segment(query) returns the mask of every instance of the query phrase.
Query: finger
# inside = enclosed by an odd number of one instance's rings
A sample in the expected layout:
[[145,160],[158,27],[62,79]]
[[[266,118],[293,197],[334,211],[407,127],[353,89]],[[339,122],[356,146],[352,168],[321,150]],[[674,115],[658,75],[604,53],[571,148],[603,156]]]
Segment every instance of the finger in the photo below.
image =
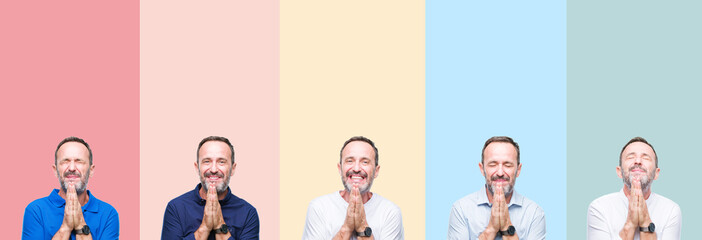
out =
[[67,188],[67,195],[77,195],[76,192],[75,187],[73,183],[69,183],[68,187]]

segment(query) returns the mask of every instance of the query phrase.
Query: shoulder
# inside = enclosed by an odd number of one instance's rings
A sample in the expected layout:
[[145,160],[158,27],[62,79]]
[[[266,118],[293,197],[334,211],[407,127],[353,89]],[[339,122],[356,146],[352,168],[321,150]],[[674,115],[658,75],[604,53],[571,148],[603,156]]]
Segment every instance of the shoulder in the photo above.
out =
[[544,212],[543,210],[537,203],[526,197],[522,195],[522,207],[526,209],[528,210],[526,211],[532,210],[536,214],[542,214],[542,216]]
[[43,197],[34,200],[29,203],[26,208],[39,208],[45,205],[50,203],[50,201],[48,197]]
[[373,198],[376,198],[377,204],[378,207],[375,209],[379,209],[384,210],[391,214],[396,214],[401,215],[401,211],[398,205],[376,193],[375,192]]
[[323,195],[316,198],[311,201],[310,202],[309,206],[310,208],[315,207],[319,207],[327,205],[333,204],[336,198],[340,198],[339,194],[338,192],[334,192],[334,193]]
[[672,200],[668,198],[658,194],[654,193],[652,193],[652,196],[655,197],[655,200],[658,201],[659,205],[669,207],[671,212],[680,212],[680,208],[678,204]]
[[186,192],[175,198],[174,198],[168,202],[167,206],[170,207],[174,207],[184,205],[188,203],[192,198],[193,192],[196,190],[192,190],[187,192]]
[[25,213],[36,212],[41,212],[42,209],[47,207],[51,205],[51,203],[48,197],[41,197],[43,198],[36,199],[31,202],[27,205],[25,209]]
[[478,204],[478,200],[479,194],[483,191],[478,191],[467,195],[456,201],[452,205],[454,209],[462,209],[466,208],[470,206],[475,206]]
[[101,211],[114,212],[112,213],[117,214],[117,212],[115,208],[110,204],[104,201],[100,200],[96,198],[100,212]]
[[597,198],[590,203],[589,208],[595,208],[609,205],[616,201],[620,192],[613,192],[615,193],[610,193]]
[[233,194],[232,195],[233,201],[235,205],[236,205],[244,211],[247,212],[257,214],[257,211],[255,207],[247,201]]

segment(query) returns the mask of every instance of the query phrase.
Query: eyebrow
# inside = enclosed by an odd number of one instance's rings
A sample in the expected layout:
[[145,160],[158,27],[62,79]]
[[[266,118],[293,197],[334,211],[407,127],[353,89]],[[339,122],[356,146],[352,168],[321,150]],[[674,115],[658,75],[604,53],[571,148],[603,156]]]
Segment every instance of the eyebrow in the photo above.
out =
[[[636,152],[631,152],[627,154],[626,153],[625,157],[630,157],[628,156],[636,155]],[[652,156],[647,153],[643,153],[641,154],[647,157],[652,158]]]

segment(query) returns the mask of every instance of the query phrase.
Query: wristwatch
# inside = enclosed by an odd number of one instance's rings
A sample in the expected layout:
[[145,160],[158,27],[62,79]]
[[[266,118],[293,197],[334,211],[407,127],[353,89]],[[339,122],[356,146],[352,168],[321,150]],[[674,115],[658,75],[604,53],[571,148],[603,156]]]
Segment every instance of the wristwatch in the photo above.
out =
[[365,231],[360,232],[356,232],[357,236],[362,237],[370,237],[372,235],[372,231],[370,227],[367,227],[363,230]]
[[213,230],[216,234],[223,233],[221,234],[225,234],[229,232],[228,227],[226,224],[222,224],[220,228],[217,228]]
[[511,225],[506,229],[508,230],[504,231],[500,230],[500,233],[501,235],[512,236],[515,234],[516,230],[514,226],[512,225]]
[[647,232],[652,233],[650,232],[655,232],[655,226],[653,222],[652,222],[647,226],[649,227],[639,227],[639,231],[643,232]]
[[90,233],[90,229],[87,224],[81,228],[77,230],[73,230],[73,233],[76,235],[89,235]]

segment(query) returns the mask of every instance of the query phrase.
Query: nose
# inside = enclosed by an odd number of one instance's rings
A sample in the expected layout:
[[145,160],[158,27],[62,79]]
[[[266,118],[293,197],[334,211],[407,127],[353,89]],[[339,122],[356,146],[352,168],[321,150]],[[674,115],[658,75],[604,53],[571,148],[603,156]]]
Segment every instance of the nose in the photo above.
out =
[[502,165],[499,165],[496,172],[496,175],[501,176],[503,176],[505,173],[505,171]]
[[70,171],[74,171],[76,170],[76,166],[75,161],[70,161],[68,165],[68,170]]
[[216,163],[214,163],[210,164],[210,166],[209,171],[213,173],[216,173],[217,171]]
[[355,161],[357,162],[354,162],[352,166],[352,170],[356,171],[357,172],[361,170],[361,168],[360,161]]

